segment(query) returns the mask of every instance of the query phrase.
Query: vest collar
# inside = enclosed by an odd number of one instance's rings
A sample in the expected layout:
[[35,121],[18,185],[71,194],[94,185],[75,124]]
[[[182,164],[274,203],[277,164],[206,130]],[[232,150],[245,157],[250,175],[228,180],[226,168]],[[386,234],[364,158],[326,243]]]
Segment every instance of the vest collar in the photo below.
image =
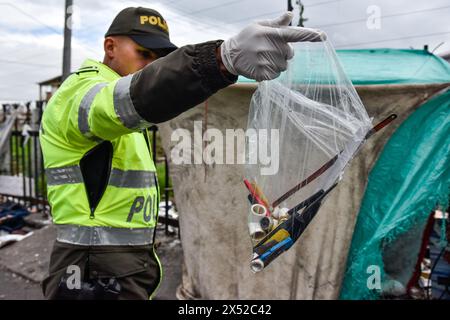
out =
[[80,69],[85,68],[93,68],[99,71],[99,75],[104,78],[108,81],[112,81],[117,79],[120,78],[120,75],[106,65],[100,62],[96,61],[92,59],[86,59],[83,63]]

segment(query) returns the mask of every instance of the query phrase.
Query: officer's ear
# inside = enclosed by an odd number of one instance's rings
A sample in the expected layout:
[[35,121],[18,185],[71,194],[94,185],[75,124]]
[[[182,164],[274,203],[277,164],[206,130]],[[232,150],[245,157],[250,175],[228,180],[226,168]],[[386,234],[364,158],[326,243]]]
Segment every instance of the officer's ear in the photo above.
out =
[[113,37],[106,37],[104,40],[104,47],[105,55],[110,59],[112,59],[114,56],[116,44],[116,39]]

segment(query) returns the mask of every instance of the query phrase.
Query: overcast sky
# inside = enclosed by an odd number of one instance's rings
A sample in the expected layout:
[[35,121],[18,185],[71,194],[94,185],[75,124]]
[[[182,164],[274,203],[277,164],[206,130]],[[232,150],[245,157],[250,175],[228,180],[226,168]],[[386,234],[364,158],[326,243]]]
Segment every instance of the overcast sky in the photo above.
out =
[[[349,48],[388,47],[395,48],[422,48],[425,43],[437,54],[450,51],[450,0],[304,0],[306,21],[304,26],[324,29],[336,49]],[[122,9],[129,6],[143,6],[156,9],[165,17],[168,23],[172,42],[180,46],[215,39],[226,39],[254,20],[273,18],[285,11],[287,7],[287,0],[172,0],[160,1],[74,0],[74,20],[72,46],[72,70],[76,70],[86,57],[101,60],[103,56],[102,42],[103,36],[115,15]],[[61,74],[62,62],[64,11],[64,0],[34,0],[0,1],[0,100],[31,100],[39,98],[37,82],[51,78]],[[298,9],[296,0],[292,0],[296,14],[294,20],[298,21]],[[378,13],[382,14],[378,24],[375,19]]]

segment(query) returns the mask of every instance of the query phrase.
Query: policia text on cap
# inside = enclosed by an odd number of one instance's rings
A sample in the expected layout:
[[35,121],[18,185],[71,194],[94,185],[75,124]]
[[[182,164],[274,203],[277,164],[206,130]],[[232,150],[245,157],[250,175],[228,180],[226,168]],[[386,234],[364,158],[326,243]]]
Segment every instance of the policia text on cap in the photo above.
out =
[[233,37],[225,41],[217,40],[178,48],[170,42],[167,23],[157,11],[144,8],[126,8],[117,15],[105,36],[103,63],[87,59],[81,67],[65,81],[51,99],[44,112],[40,135],[48,186],[48,198],[52,208],[53,221],[57,229],[57,238],[52,252],[48,276],[42,282],[44,295],[50,299],[147,299],[152,297],[159,285],[163,273],[153,246],[159,203],[159,191],[150,149],[147,142],[146,127],[171,119],[202,102],[217,91],[234,83],[239,75],[259,81],[273,79],[286,69],[288,59],[293,58],[293,50],[289,42],[324,40],[325,35],[317,30],[288,26],[293,16],[289,12],[276,19],[251,24]]

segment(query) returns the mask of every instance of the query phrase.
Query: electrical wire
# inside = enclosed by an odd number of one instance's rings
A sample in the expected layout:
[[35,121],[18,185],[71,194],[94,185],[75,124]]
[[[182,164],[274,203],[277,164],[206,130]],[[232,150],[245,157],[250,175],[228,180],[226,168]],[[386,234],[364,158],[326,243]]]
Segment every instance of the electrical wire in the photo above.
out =
[[231,5],[237,3],[241,3],[248,0],[233,0],[235,1],[231,1],[217,5],[205,8],[196,11],[192,11],[188,12],[189,14],[194,15],[203,12],[212,10],[223,7]]
[[42,64],[32,63],[17,61],[12,60],[0,59],[0,63],[7,63],[23,65],[34,66],[38,67],[51,68],[57,68],[57,66],[53,65]]
[[0,5],[6,5],[11,7],[22,13],[24,15],[30,18],[36,22],[42,25],[51,31],[59,35],[62,35],[63,33],[62,31],[58,31],[58,30],[50,26],[36,18],[32,15],[23,10],[18,6],[14,5],[13,3],[7,2],[0,2]]
[[[287,10],[281,9],[280,10],[274,11],[269,12],[257,15],[251,16],[246,17],[241,19],[229,21],[228,23],[235,23],[244,21],[253,20],[259,18],[265,17],[269,15],[280,14],[286,11]],[[326,1],[308,5],[309,4],[304,4],[306,10],[307,9],[313,7],[321,6],[327,4],[343,1],[346,1],[344,0],[332,0],[330,1]]]
[[[56,29],[37,19],[32,15],[28,13],[12,3],[8,2],[0,2],[0,5],[6,5],[11,7],[15,9],[24,15],[30,18],[36,22],[47,28],[49,30],[56,34],[60,35],[61,36],[63,35],[63,31],[59,31]],[[87,46],[81,43],[79,45],[89,51],[96,53],[96,52]]]
[[437,35],[450,34],[450,31],[443,31],[445,32],[428,33],[430,34],[417,35],[394,38],[372,41],[356,43],[344,44],[340,45],[336,45],[335,48],[339,48],[351,46],[356,46],[369,44],[385,42],[394,41],[400,40],[417,38],[435,36]]
[[[440,10],[450,8],[450,6],[445,6],[441,7],[438,7],[426,9],[407,12],[393,14],[383,15],[380,16],[380,19],[390,18],[393,17],[404,16],[421,13],[432,11]],[[330,27],[348,24],[359,22],[363,22],[367,21],[367,18],[362,18],[364,19],[359,19],[347,21],[336,23],[320,25],[311,26],[311,28],[321,28]]]
[[[441,35],[450,33],[450,31],[445,31],[443,32],[439,32],[426,34],[401,37],[371,41],[338,45],[336,48],[347,46],[354,46],[393,41]],[[62,35],[62,31],[57,30],[51,26],[41,21],[14,4],[9,2],[0,2],[0,5],[6,5],[12,7],[29,18],[45,27],[56,34]],[[186,14],[193,15],[198,15],[198,13],[204,12],[236,3],[241,2],[246,0],[237,1],[236,0],[200,9],[195,11],[187,12],[179,6],[173,6],[178,10]],[[381,16],[381,18],[388,18],[416,14],[426,12],[446,9],[450,7],[450,6],[444,6],[438,7],[401,13],[398,13]],[[0,59],[0,63],[10,63],[22,65],[29,67],[55,68],[55,66],[10,60]],[[283,12],[284,10],[280,9],[280,10],[268,12],[261,14],[243,18],[238,20],[231,21],[228,23],[236,23],[246,20],[255,19]],[[336,26],[354,23],[364,21],[368,19],[358,19],[354,20],[331,24],[322,25],[318,25],[319,28]],[[305,8],[310,8],[343,1],[346,0],[332,0],[309,4],[305,4]],[[201,22],[208,25],[198,29],[199,31],[209,29],[212,25],[216,28],[219,26],[203,21]],[[179,3],[179,0],[175,0],[167,2],[159,2],[165,5],[169,5]],[[183,20],[189,24],[193,24],[192,20],[181,17],[176,17],[177,20]],[[97,52],[82,44],[78,44],[82,47],[97,54]],[[133,1],[135,4],[142,4],[135,1]],[[179,34],[176,36],[181,36],[184,34]]]

